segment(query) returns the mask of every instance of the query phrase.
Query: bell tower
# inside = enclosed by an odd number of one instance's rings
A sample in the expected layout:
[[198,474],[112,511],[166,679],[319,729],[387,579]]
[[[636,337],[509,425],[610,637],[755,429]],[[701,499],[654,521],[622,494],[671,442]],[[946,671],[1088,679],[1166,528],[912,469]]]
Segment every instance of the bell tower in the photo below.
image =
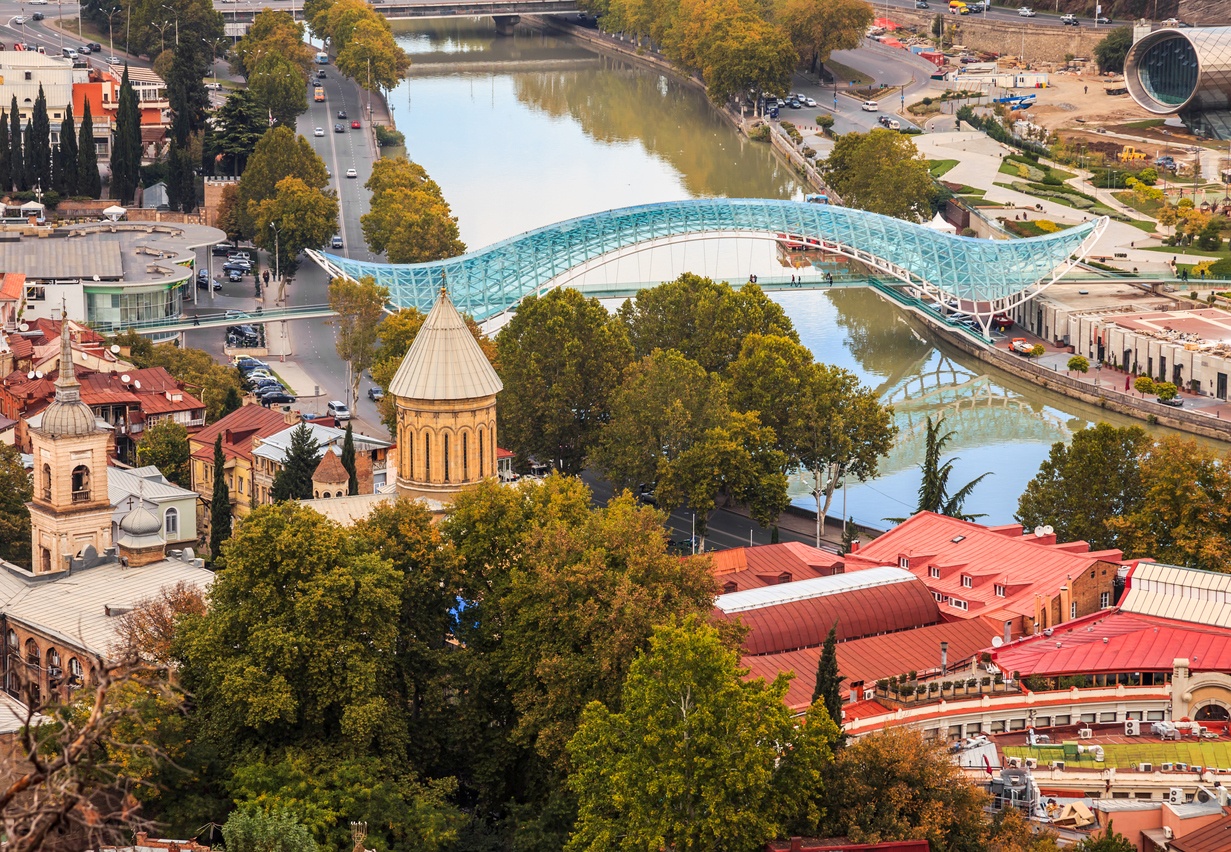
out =
[[28,504],[31,516],[33,572],[41,574],[67,570],[69,558],[91,546],[98,554],[111,545],[111,508],[107,485],[108,452],[112,439],[109,430],[99,424],[94,414],[82,400],[72,358],[69,323],[62,311],[61,330],[61,353],[55,399],[43,412],[29,420],[34,468],[33,500]]

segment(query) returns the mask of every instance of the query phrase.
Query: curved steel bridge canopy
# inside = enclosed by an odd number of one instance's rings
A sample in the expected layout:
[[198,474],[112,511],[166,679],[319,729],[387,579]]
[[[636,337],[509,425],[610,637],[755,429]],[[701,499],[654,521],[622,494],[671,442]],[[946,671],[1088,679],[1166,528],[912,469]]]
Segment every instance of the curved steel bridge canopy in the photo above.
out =
[[333,276],[359,279],[369,276],[389,290],[391,303],[399,308],[431,309],[444,272],[454,304],[480,322],[516,306],[526,296],[543,290],[571,269],[608,254],[649,241],[683,235],[716,232],[746,232],[751,236],[785,233],[818,240],[824,249],[855,259],[933,295],[1010,306],[1051,283],[1086,253],[1106,224],[1106,217],[1046,236],[1017,240],[990,240],[956,236],[883,215],[836,206],[779,200],[713,198],[661,203],[604,211],[539,228],[464,255],[437,262],[399,265],[361,261],[315,251],[307,253]]

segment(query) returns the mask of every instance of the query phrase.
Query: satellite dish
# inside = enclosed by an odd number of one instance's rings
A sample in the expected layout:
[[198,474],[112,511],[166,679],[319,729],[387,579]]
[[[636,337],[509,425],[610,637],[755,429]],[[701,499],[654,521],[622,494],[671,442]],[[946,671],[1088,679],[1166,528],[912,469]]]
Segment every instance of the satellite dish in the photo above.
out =
[[122,374],[121,379],[122,383],[127,384],[131,381],[130,375],[126,374]]
[[36,371],[35,373],[35,377],[39,379],[40,379],[44,377],[44,373],[41,371]]
[[1004,640],[1002,636],[997,635],[992,637],[991,642],[991,646],[994,648],[999,648],[1004,644]]
[[110,351],[114,354],[119,354],[121,350],[119,345],[114,344],[110,347]]
[[19,331],[24,332],[29,330],[29,324],[24,322],[19,324],[18,329]]
[[1036,526],[1033,531],[1035,537],[1042,537],[1044,534],[1044,526]]
[[35,378],[35,371],[29,371],[26,378],[31,379],[31,380]]
[[133,384],[136,389],[140,389],[141,388],[141,384],[139,380],[135,380]]
[[100,281],[100,277],[96,274],[92,276],[92,278],[94,282],[98,282]]
[[1054,533],[1054,528],[1050,525],[1045,525],[1043,528],[1044,535],[1050,535]]

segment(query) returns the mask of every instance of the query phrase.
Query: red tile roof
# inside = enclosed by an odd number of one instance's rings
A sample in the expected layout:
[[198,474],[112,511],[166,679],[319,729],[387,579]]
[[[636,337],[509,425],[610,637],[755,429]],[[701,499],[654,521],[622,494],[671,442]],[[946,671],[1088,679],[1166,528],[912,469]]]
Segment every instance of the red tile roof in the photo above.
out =
[[[991,645],[991,638],[999,634],[1000,624],[988,619],[976,618],[839,643],[836,648],[839,670],[844,679],[844,689],[862,681],[867,687],[879,680],[915,671],[924,672],[940,668],[940,641],[948,642],[948,664],[954,667],[980,653]],[[810,705],[821,648],[816,647],[792,652],[744,657],[741,664],[749,669],[752,676],[760,676],[771,682],[779,672],[793,671],[796,675],[789,688],[785,703],[793,709],[803,709]]]
[[1150,671],[1171,671],[1176,657],[1188,658],[1193,671],[1231,671],[1231,629],[1214,627],[1112,610],[1090,615],[1055,628],[1050,636],[1037,634],[1003,646],[993,652],[993,658],[1002,670],[1045,676]]
[[[163,366],[135,370],[125,373],[96,373],[82,379],[82,397],[89,404],[128,404],[138,407],[146,415],[156,415],[187,411],[200,411],[205,408],[204,403],[191,394],[181,389],[180,385]],[[127,375],[129,382],[122,381]]]
[[[1122,564],[1122,554],[1119,550],[1091,552],[1083,541],[1056,545],[1054,533],[1042,536],[1022,535],[1021,525],[989,527],[927,512],[918,514],[844,558],[847,573],[882,565],[898,565],[906,558],[909,569],[932,590],[967,603],[969,609],[946,611],[946,615],[956,618],[1009,614],[1034,616],[1036,593],[1051,599],[1070,576],[1075,576],[1099,561]],[[1004,587],[1003,596],[996,593],[996,586]],[[931,569],[936,569],[940,577],[931,577]],[[963,578],[969,578],[971,586],[963,586]]]
[[929,852],[928,840],[901,840],[862,844],[851,843],[844,838],[792,838],[788,840],[774,840],[765,845],[764,852]]
[[228,458],[239,456],[251,460],[252,438],[257,437],[267,437],[286,428],[287,424],[283,414],[259,405],[246,405],[190,436],[190,445],[197,447],[192,457],[213,461],[213,446],[218,435],[223,434],[223,453]]
[[1170,842],[1168,848],[1174,852],[1225,852],[1231,848],[1231,816],[1224,807],[1224,817]]
[[713,573],[717,576],[746,571],[756,574],[772,575],[776,576],[785,572],[791,574],[793,580],[841,573],[842,557],[801,543],[792,542],[759,546],[731,548],[711,554]]
[[15,301],[20,300],[24,292],[25,279],[26,277],[24,273],[19,273],[10,272],[4,273],[0,281],[0,300],[11,301]]
[[[837,637],[840,642],[939,623],[941,619],[937,605],[932,595],[922,583],[909,578],[905,581],[880,583],[869,587],[846,589],[728,613],[716,606],[714,617],[741,620],[749,629],[743,647],[747,653],[756,655],[778,653],[822,645],[831,626],[837,625]],[[824,578],[774,586],[786,595],[804,583],[816,584],[826,582]],[[740,595],[754,594],[756,590],[736,593]]]

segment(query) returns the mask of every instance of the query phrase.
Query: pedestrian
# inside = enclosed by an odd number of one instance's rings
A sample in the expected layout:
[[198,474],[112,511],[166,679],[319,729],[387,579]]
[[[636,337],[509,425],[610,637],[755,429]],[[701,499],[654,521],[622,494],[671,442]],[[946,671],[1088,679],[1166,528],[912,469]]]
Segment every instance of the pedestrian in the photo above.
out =
[[1084,86],[1083,87],[1083,92],[1084,94],[1088,94],[1088,85]]

